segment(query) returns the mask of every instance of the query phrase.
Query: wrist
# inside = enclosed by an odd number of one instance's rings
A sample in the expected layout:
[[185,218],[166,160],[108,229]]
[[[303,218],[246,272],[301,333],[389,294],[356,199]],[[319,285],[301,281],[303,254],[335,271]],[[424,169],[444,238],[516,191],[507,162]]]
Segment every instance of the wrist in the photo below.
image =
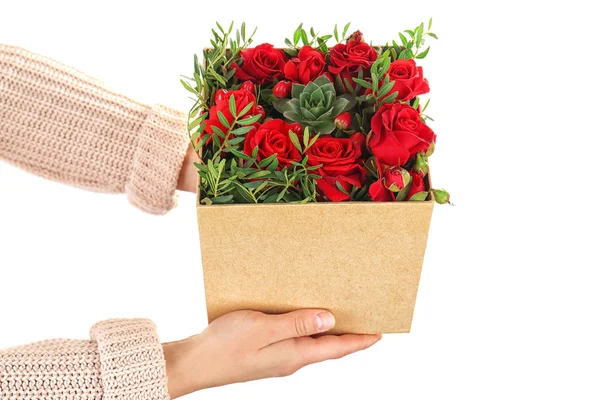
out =
[[201,363],[202,359],[199,355],[195,338],[191,337],[180,341],[167,343],[162,344],[166,365],[169,395],[172,399],[183,396],[205,388],[202,382],[202,378],[206,371],[202,371]]
[[196,190],[198,175],[196,167],[194,163],[198,161],[198,157],[190,145],[188,149],[181,168],[178,180],[177,187],[178,190],[190,192],[196,192]]

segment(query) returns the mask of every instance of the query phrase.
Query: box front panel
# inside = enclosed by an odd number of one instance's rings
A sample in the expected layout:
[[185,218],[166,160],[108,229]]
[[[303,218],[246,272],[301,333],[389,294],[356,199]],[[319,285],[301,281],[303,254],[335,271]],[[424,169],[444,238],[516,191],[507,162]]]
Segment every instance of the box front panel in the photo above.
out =
[[210,321],[233,310],[250,309],[271,313],[286,312],[301,308],[326,308],[334,313],[337,321],[334,333],[366,333],[409,332],[411,324],[433,205],[433,202],[404,202],[400,203],[328,203],[297,205],[286,204],[202,206],[198,207],[198,216],[208,312]]

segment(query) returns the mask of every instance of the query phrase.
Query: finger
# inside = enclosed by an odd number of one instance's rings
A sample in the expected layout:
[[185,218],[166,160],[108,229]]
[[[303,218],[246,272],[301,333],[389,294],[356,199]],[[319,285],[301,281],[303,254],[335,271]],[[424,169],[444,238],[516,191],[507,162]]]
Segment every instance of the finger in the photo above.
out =
[[266,331],[264,339],[265,346],[274,343],[288,339],[313,335],[325,332],[333,328],[335,324],[335,318],[329,311],[314,309],[305,309],[279,315],[265,315],[265,323],[264,327]]
[[307,365],[327,360],[340,358],[358,351],[366,349],[370,347],[381,339],[381,335],[353,335],[350,334],[339,336],[328,335],[317,338],[306,337],[290,339],[273,344],[259,351],[266,359],[275,360],[274,364],[278,367],[283,369],[283,375],[288,375]]
[[364,350],[372,346],[381,339],[381,335],[355,335],[349,334],[340,336],[326,335],[315,339],[303,340],[305,338],[295,339],[296,350],[303,364],[306,365],[332,359],[338,359],[359,351]]

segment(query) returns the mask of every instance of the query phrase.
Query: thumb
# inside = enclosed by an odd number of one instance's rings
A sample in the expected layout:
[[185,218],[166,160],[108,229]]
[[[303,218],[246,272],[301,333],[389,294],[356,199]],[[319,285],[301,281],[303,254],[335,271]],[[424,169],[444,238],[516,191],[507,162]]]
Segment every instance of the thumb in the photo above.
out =
[[332,313],[326,310],[312,309],[305,309],[279,315],[266,315],[267,320],[266,327],[269,334],[266,338],[269,344],[274,343],[291,338],[309,336],[325,332],[333,328],[335,324],[335,319]]

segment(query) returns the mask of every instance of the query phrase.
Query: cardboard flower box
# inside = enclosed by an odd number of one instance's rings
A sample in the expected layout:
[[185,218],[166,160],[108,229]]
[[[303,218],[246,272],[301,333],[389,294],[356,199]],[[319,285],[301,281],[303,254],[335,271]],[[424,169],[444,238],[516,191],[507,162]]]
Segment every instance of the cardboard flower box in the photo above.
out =
[[209,321],[235,310],[249,309],[270,313],[281,313],[303,308],[326,308],[336,315],[336,327],[332,333],[398,333],[410,331],[434,202],[429,200],[422,202],[356,202],[334,203],[234,205],[201,205],[197,207],[207,308]]
[[[418,96],[429,92],[429,85],[415,59],[423,59],[430,50],[423,47],[425,36],[435,37],[422,23],[410,33],[410,41],[400,32],[401,44],[373,47],[366,43],[360,31],[347,36],[348,24],[340,36],[336,25],[333,35],[320,36],[299,26],[284,50],[265,43],[252,48],[244,26],[234,34],[233,23],[227,31],[219,24],[202,65],[194,58],[194,76],[181,83],[197,99],[189,114],[189,138],[201,157],[197,210],[207,308],[209,321],[236,310],[255,310],[267,313],[283,313],[304,308],[328,308],[337,318],[333,333],[397,333],[410,331],[434,202],[445,203],[450,199],[446,191],[432,188],[427,159],[433,153],[436,136],[429,126]],[[326,44],[333,36],[339,44],[328,48]]]

